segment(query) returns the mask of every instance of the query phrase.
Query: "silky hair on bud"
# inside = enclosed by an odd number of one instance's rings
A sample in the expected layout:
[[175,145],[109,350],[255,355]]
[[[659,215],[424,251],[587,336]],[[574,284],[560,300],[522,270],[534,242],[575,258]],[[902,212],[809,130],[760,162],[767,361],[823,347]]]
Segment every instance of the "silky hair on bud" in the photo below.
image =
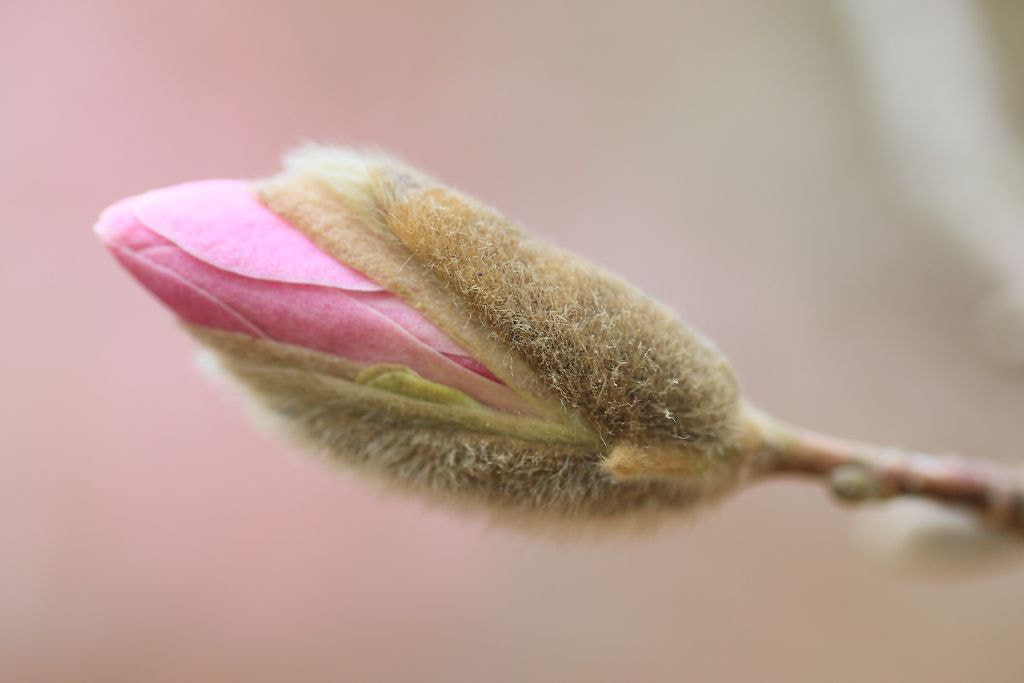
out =
[[249,351],[242,357],[219,341],[222,362],[267,408],[286,416],[290,431],[308,444],[400,488],[460,505],[534,516],[569,519],[610,518],[669,508],[687,508],[732,489],[742,476],[743,453],[749,439],[735,378],[727,362],[711,343],[684,325],[672,312],[598,266],[526,234],[493,210],[392,159],[325,147],[305,147],[287,156],[283,173],[255,185],[264,203],[334,258],[363,272],[411,304],[529,402],[531,415],[499,416],[492,409],[437,405],[355,384],[354,377],[328,368],[311,352],[286,360]]

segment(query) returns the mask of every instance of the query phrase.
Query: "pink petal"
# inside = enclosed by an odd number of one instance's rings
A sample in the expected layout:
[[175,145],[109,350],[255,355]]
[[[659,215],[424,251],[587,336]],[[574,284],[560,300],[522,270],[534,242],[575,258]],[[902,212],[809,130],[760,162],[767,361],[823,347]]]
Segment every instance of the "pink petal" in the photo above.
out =
[[465,350],[457,344],[430,322],[420,313],[389,292],[352,292],[351,295],[356,297],[363,303],[391,319],[421,341],[442,353],[460,355],[467,355]]
[[469,357],[462,348],[419,313],[369,278],[323,253],[305,236],[259,202],[243,180],[209,180],[188,183],[145,193],[130,202],[139,223],[196,258],[220,269],[256,279],[295,283],[324,285],[367,294],[363,301],[399,324],[421,341],[442,353]]
[[146,257],[143,253],[115,247],[112,251],[120,263],[142,284],[187,322],[216,329],[247,334],[259,338],[271,338],[268,334],[245,316],[220,299],[169,267],[158,264],[152,259],[153,251]]
[[132,205],[139,221],[155,233],[169,240],[191,255],[222,270],[258,279],[303,284],[315,284],[362,291],[383,291],[382,287],[358,272],[336,261],[321,251],[305,236],[259,202],[243,180],[208,180],[183,184],[146,193],[136,198]]
[[502,383],[501,380],[477,360],[469,356],[458,354],[454,354],[444,353],[443,355],[453,361],[464,367],[497,383]]

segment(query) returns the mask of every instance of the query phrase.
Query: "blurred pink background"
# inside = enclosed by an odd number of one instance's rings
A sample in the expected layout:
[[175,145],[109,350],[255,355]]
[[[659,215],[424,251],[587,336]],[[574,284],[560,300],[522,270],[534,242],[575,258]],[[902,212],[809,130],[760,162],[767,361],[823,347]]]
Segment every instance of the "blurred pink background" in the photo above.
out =
[[[853,517],[809,484],[779,483],[754,489],[713,511],[640,537],[558,541],[525,536],[374,493],[252,428],[238,404],[194,368],[193,346],[164,310],[115,265],[89,230],[100,209],[122,196],[191,179],[269,175],[283,149],[307,139],[384,148],[490,202],[539,233],[626,275],[718,342],[733,361],[750,398],[780,417],[851,437],[1019,460],[1024,372],[995,363],[981,351],[972,322],[992,280],[981,264],[906,208],[881,171],[840,14],[826,2],[537,2],[34,2],[0,2],[0,190],[6,250],[0,288],[6,323],[0,342],[0,679],[7,681],[966,681],[1020,681],[1024,578],[1020,564],[966,579],[907,572],[868,556],[850,538]],[[983,3],[988,21],[1010,10],[998,3]]]

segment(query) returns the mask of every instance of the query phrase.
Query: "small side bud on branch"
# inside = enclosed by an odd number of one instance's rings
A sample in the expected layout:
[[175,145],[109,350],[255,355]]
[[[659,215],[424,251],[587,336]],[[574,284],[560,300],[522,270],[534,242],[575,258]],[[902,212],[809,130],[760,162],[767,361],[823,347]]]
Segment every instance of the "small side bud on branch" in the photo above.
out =
[[829,473],[829,483],[834,494],[842,500],[855,503],[882,498],[884,492],[883,481],[865,466],[859,463],[848,463],[837,467]]

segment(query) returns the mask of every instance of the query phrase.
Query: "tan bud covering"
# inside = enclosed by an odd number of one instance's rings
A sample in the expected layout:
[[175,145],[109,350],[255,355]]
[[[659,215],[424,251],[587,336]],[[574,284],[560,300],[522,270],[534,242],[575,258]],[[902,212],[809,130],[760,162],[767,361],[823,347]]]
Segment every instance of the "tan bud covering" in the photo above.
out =
[[732,487],[741,473],[746,436],[736,381],[726,361],[709,342],[685,326],[672,313],[615,276],[586,261],[525,234],[494,211],[392,160],[315,146],[291,155],[282,174],[257,186],[265,203],[334,257],[372,277],[419,310],[529,401],[533,415],[513,415],[481,407],[432,403],[354,381],[358,369],[268,342],[242,342],[228,334],[204,334],[203,340],[220,354],[222,365],[303,440],[392,484],[463,506],[563,519],[597,518],[690,505]]

